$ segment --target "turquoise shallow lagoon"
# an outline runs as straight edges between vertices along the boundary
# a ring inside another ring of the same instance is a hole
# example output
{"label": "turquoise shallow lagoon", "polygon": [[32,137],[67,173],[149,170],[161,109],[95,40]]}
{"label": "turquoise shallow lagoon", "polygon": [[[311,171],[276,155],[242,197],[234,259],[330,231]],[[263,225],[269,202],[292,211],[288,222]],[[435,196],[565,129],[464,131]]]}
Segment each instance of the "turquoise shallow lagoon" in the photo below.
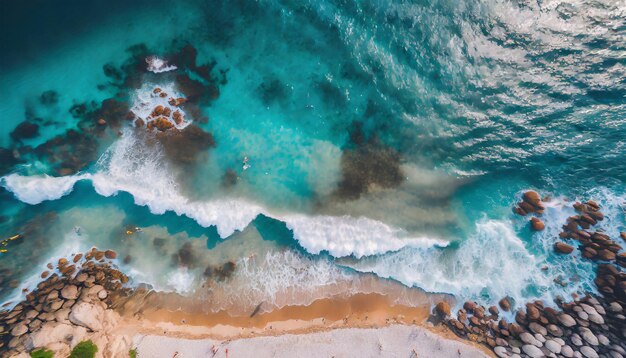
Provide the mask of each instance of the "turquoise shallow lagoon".
{"label": "turquoise shallow lagoon", "polygon": [[[552,298],[592,288],[593,264],[554,255],[552,247],[576,200],[597,200],[607,218],[597,226],[613,237],[626,229],[626,88],[624,4],[607,1],[583,1],[573,5],[534,2],[466,1],[154,1],[34,2],[7,5],[3,15],[0,84],[1,229],[4,236],[24,235],[0,254],[0,298],[12,301],[36,281],[48,261],[94,246],[118,251],[119,263],[136,283],[186,294],[204,292],[207,268],[235,262],[232,277],[213,286],[215,309],[272,302],[277,306],[309,302],[316,298],[344,293],[346,285],[368,272],[410,287],[493,303],[506,295],[517,299]],[[532,233],[526,220],[511,210],[528,188],[551,198],[543,215],[546,230]],[[148,115],[157,104],[167,106],[169,96],[187,101],[171,108],[185,114],[179,133],[146,130]],[[158,60],[172,67],[149,67]]]}

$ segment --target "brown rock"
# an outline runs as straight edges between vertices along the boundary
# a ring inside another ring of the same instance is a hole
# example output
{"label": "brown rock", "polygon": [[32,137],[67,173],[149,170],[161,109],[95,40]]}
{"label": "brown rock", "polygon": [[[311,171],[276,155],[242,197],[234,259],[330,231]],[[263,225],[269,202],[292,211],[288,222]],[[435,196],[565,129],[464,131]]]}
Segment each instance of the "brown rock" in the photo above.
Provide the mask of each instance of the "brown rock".
{"label": "brown rock", "polygon": [[574,249],[574,247],[570,245],[566,244],[562,242],[556,242],[554,245],[554,250],[559,253],[568,254],[572,253]]}
{"label": "brown rock", "polygon": [[511,307],[508,298],[504,297],[506,298],[502,298],[499,302],[499,306],[505,311],[509,311]]}
{"label": "brown rock", "polygon": [[589,259],[590,259],[594,258],[597,254],[597,251],[589,247],[585,247],[583,251],[583,256]]}
{"label": "brown rock", "polygon": [[541,198],[537,192],[530,190],[532,191],[527,191],[523,193],[523,200],[528,203],[534,206],[539,206],[541,202]]}
{"label": "brown rock", "polygon": [[531,226],[534,231],[541,231],[545,229],[545,224],[539,219],[535,217],[534,217],[530,219]]}
{"label": "brown rock", "polygon": [[82,258],[83,254],[82,253],[78,253],[80,254],[75,255],[73,259],[73,262],[76,263]]}
{"label": "brown rock", "polygon": [[435,306],[436,311],[439,315],[443,317],[447,317],[450,316],[451,311],[450,310],[450,305],[446,302],[444,301],[440,301],[442,302],[437,303],[436,308]]}
{"label": "brown rock", "polygon": [[532,304],[526,304],[527,314],[528,319],[533,320],[538,320],[540,317],[540,312],[536,305]]}
{"label": "brown rock", "polygon": [[606,249],[603,249],[599,251],[598,252],[597,258],[601,260],[608,261],[610,261],[615,260],[616,256],[614,252],[611,251]]}
{"label": "brown rock", "polygon": [[101,126],[103,126],[107,124],[106,120],[102,118],[100,118],[99,120],[98,118],[97,124]]}
{"label": "brown rock", "polygon": [[116,252],[112,250],[107,250],[104,252],[104,256],[108,259],[115,259],[117,256]]}
{"label": "brown rock", "polygon": [[477,306],[476,302],[468,301],[466,302],[465,302],[463,307],[467,312],[472,313],[473,313]]}
{"label": "brown rock", "polygon": [[492,306],[488,309],[489,311],[492,315],[497,317],[499,315],[499,311],[497,307],[496,306]]}

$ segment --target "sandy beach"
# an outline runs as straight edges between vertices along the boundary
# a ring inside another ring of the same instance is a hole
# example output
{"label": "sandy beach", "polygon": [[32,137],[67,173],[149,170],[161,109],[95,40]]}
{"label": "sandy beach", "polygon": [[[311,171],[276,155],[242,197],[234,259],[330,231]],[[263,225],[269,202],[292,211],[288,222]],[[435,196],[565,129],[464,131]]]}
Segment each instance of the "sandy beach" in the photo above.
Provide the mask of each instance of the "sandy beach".
{"label": "sandy beach", "polygon": [[143,357],[293,357],[440,357],[487,357],[483,351],[460,342],[443,338],[425,329],[415,326],[393,325],[388,327],[373,329],[362,329],[352,328],[305,334],[288,334],[277,336],[238,339],[225,341],[207,339],[201,340],[192,340],[151,335],[136,335],[132,341],[137,348],[138,356]]}

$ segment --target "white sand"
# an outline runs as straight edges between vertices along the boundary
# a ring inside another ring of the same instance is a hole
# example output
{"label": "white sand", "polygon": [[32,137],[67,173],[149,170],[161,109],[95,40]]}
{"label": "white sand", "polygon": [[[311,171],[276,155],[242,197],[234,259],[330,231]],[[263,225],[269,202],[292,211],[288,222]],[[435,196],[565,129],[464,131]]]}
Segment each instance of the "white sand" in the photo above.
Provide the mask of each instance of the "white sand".
{"label": "white sand", "polygon": [[[153,335],[136,335],[133,340],[140,358],[163,357],[191,358],[200,357],[226,357],[226,349],[228,349],[228,357],[252,357],[256,358],[269,357],[418,357],[486,357],[485,353],[479,349],[457,341],[446,339],[417,326],[396,325],[377,329],[337,329],[325,332],[302,334],[293,334],[232,340],[233,341],[219,341],[207,339],[199,340],[180,339]],[[217,347],[218,351],[214,356],[211,347]]]}

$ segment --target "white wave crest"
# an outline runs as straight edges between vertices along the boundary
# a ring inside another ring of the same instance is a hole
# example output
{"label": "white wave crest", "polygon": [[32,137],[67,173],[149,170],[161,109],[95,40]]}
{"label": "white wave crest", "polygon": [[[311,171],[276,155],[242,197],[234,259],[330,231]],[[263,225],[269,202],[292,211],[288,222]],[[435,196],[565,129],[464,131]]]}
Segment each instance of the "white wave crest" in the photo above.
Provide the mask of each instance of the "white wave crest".
{"label": "white wave crest", "polygon": [[88,178],[90,175],[79,175],[60,177],[53,177],[46,175],[24,176],[14,173],[6,176],[2,177],[0,182],[3,187],[14,193],[17,199],[28,204],[35,205],[48,200],[56,200],[68,194],[72,191],[74,186],[77,181]]}
{"label": "white wave crest", "polygon": [[156,56],[151,56],[145,59],[148,65],[147,70],[157,74],[159,73],[171,71],[176,69],[178,68],[174,65],[168,65],[167,61],[160,58]]}
{"label": "white wave crest", "polygon": [[223,238],[243,229],[261,213],[286,223],[289,228],[293,230],[295,238],[306,251],[316,254],[326,250],[331,256],[340,257],[353,255],[359,257],[399,250],[404,247],[429,247],[434,245],[445,246],[446,242],[428,238],[410,237],[404,230],[392,227],[382,222],[362,217],[358,218],[347,216],[309,216],[298,214],[277,214],[259,205],[238,198],[216,199],[208,201],[195,201],[183,195],[178,188],[173,169],[169,167],[158,149],[145,145],[128,129],[123,135],[102,157],[97,164],[97,171],[93,174],[62,177],[33,177],[14,174],[3,178],[3,185],[21,200],[32,205],[47,200],[54,200],[70,193],[74,184],[79,180],[91,180],[95,191],[102,196],[110,196],[122,191],[132,195],[136,204],[147,206],[154,214],[162,214],[168,211],[191,218],[203,227],[216,226],[219,234]]}

